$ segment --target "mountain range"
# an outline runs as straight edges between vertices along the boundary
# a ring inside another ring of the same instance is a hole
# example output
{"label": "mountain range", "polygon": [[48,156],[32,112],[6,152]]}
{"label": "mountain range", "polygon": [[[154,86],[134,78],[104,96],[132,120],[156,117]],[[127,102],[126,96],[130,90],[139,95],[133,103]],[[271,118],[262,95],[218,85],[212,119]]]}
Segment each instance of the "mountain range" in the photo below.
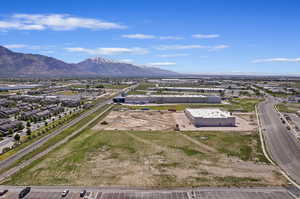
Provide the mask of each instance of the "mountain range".
{"label": "mountain range", "polygon": [[63,61],[50,57],[42,55],[36,54],[29,54],[14,52],[0,45],[0,77],[85,77],[92,76],[119,77],[155,77],[178,76],[179,74],[175,72],[158,68],[152,67],[148,67],[138,66],[133,64],[114,61],[106,59],[99,57],[94,58],[90,58],[78,63],[67,63]]}

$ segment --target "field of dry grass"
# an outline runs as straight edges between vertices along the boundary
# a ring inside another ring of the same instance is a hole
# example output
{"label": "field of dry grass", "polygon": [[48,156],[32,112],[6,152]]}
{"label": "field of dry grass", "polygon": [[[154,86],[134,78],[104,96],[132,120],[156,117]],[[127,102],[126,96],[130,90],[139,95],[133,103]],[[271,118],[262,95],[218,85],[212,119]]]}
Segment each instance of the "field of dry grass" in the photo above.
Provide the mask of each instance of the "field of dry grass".
{"label": "field of dry grass", "polygon": [[42,160],[38,161],[15,175],[4,184],[27,185],[55,185],[120,186],[164,187],[201,186],[248,186],[271,185],[281,185],[287,182],[278,174],[278,169],[264,162],[256,134],[251,133],[225,132],[186,132],[164,131],[102,131],[89,129],[85,131],[65,145],[50,153]]}

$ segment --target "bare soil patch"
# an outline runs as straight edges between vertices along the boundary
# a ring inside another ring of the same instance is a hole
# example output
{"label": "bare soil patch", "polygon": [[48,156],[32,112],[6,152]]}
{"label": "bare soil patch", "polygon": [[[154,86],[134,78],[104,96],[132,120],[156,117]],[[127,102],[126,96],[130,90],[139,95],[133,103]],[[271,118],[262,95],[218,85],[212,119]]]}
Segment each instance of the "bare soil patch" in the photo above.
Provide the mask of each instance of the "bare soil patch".
{"label": "bare soil patch", "polygon": [[[170,130],[174,130],[176,124],[172,113],[167,111],[137,110],[128,110],[126,111],[113,111],[100,123],[93,127],[93,130],[135,130],[139,131],[142,130],[146,131],[151,130],[155,131],[160,130],[166,131]],[[107,124],[103,124],[103,121],[107,122]]]}

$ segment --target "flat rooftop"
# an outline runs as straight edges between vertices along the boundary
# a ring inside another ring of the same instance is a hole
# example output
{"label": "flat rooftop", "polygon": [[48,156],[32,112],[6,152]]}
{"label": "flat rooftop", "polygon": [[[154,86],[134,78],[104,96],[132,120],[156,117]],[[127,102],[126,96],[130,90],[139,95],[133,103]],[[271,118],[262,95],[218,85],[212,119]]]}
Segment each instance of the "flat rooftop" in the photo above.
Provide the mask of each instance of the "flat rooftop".
{"label": "flat rooftop", "polygon": [[212,97],[210,96],[218,97],[214,95],[207,95],[209,96],[205,95],[128,95],[125,97],[138,97],[136,98],[141,97],[139,98],[146,97],[159,97],[163,98],[170,97],[180,97],[184,98],[187,97],[191,97],[196,98],[196,97],[200,98],[207,97]]}
{"label": "flat rooftop", "polygon": [[229,112],[223,111],[219,109],[189,109],[189,108],[185,110],[190,113],[193,117],[198,118],[225,118],[232,117],[232,116]]}
{"label": "flat rooftop", "polygon": [[222,88],[217,88],[201,87],[155,87],[150,89],[154,89],[156,90],[161,89],[169,89],[184,90],[190,90],[192,91],[197,90],[201,91],[199,90],[215,91],[223,91],[226,89]]}

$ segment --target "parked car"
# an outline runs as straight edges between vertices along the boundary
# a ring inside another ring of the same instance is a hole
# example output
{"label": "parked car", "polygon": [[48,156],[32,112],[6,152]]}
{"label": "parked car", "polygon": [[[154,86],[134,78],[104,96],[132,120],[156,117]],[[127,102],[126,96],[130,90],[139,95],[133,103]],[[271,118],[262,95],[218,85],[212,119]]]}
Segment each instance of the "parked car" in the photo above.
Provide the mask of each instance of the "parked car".
{"label": "parked car", "polygon": [[31,187],[27,187],[25,188],[19,193],[19,197],[20,199],[25,197],[31,190]]}
{"label": "parked car", "polygon": [[7,189],[0,192],[0,196],[6,195],[5,194],[9,191],[7,190]]}
{"label": "parked car", "polygon": [[70,190],[64,190],[61,195],[62,197],[66,197],[68,195],[69,191]]}
{"label": "parked car", "polygon": [[80,192],[80,197],[84,197],[87,191],[85,190],[84,190]]}

